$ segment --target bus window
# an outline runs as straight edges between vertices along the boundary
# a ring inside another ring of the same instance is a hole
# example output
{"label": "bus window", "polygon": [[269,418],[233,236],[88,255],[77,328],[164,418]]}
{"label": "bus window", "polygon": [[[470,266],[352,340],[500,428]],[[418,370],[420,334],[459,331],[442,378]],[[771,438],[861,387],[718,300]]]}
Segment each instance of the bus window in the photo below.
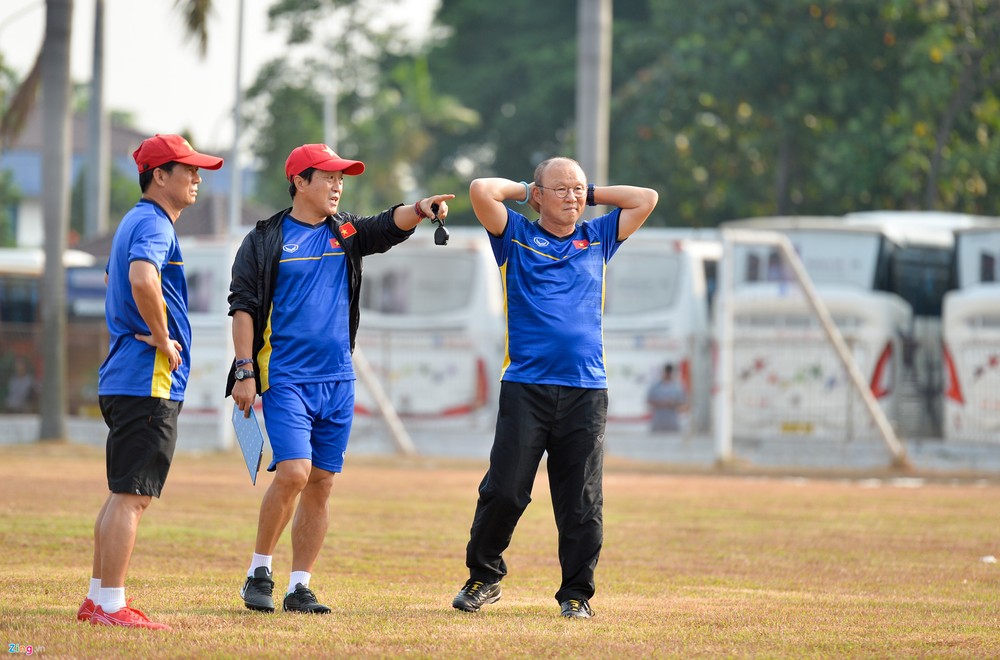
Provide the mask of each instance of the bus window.
{"label": "bus window", "polygon": [[7,323],[33,323],[39,320],[38,313],[39,282],[37,278],[14,276],[3,276],[0,280],[0,321]]}
{"label": "bus window", "polygon": [[617,262],[612,261],[608,268],[606,286],[605,314],[609,316],[619,316],[648,313],[652,311],[668,309],[674,305],[679,287],[680,259],[676,254],[653,254],[635,253],[628,256],[628,267],[616,267]]}
{"label": "bus window", "polygon": [[906,300],[912,307],[914,315],[921,316],[940,317],[943,296],[949,289],[952,266],[952,249],[929,247],[897,248],[893,253],[891,271],[891,290]]}
{"label": "bus window", "polygon": [[75,267],[66,269],[67,283],[67,305],[70,318],[99,318],[103,320],[105,312],[104,306],[106,289],[105,278],[105,270],[101,267]]}
{"label": "bus window", "polygon": [[366,261],[364,271],[364,285],[361,290],[361,306],[367,310],[388,315],[432,315],[461,311],[469,305],[476,276],[476,261],[471,253],[457,252],[441,253],[398,250]]}
{"label": "bus window", "polygon": [[983,251],[980,255],[980,282],[984,283],[995,282],[996,280],[996,258],[989,252]]}

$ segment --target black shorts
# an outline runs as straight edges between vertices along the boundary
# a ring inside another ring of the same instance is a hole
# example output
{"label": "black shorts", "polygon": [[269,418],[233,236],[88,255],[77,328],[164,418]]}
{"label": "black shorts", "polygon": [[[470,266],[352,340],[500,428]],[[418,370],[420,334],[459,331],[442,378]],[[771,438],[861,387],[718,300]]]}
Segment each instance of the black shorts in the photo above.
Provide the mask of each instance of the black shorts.
{"label": "black shorts", "polygon": [[182,402],[152,397],[109,395],[99,397],[100,407],[109,430],[106,449],[108,487],[111,492],[159,497],[170,467],[176,444],[178,415],[182,407]]}

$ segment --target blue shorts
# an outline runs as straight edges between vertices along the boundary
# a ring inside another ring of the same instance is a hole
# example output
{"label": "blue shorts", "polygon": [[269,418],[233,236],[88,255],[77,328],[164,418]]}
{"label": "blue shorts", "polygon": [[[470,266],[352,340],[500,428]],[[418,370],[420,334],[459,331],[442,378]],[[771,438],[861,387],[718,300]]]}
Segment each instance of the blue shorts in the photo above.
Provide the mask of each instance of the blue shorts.
{"label": "blue shorts", "polygon": [[334,473],[341,473],[352,424],[355,393],[355,380],[317,383],[271,385],[261,396],[265,423],[273,455],[267,471],[274,471],[278,462],[297,459],[309,459],[313,466]]}

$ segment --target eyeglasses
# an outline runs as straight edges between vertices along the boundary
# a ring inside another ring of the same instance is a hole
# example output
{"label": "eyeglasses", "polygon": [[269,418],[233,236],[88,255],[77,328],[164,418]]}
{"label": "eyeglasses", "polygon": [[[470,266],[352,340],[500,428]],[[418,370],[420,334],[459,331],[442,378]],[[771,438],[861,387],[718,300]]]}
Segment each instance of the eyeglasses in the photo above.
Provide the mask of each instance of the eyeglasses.
{"label": "eyeglasses", "polygon": [[536,187],[551,190],[557,198],[564,199],[571,194],[575,197],[584,197],[587,191],[586,187],[582,185],[577,185],[571,188],[568,188],[564,186],[555,187],[555,188],[543,186],[536,184]]}

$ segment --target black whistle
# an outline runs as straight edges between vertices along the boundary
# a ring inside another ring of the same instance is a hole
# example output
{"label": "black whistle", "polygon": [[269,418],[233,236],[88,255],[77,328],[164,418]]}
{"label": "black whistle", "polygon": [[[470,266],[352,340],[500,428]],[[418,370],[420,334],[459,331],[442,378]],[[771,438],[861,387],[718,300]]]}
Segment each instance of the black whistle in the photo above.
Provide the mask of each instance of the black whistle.
{"label": "black whistle", "polygon": [[439,208],[440,208],[438,203],[432,203],[431,208],[433,215],[431,221],[438,224],[434,234],[434,240],[436,245],[447,245],[450,236],[445,224],[444,219],[438,217]]}

